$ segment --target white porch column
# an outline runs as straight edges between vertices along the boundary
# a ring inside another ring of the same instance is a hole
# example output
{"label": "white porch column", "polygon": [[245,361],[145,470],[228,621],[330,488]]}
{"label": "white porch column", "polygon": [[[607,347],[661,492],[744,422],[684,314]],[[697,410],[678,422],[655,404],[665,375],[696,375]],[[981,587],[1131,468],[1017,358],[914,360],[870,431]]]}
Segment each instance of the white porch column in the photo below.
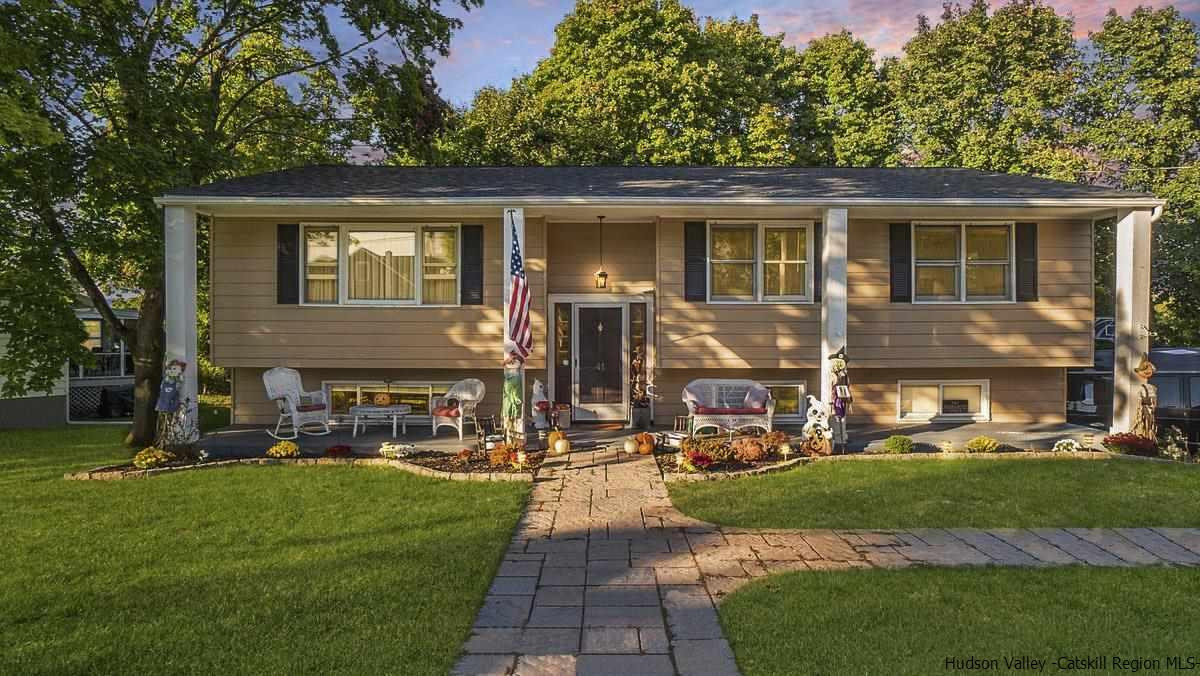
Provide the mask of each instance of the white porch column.
{"label": "white porch column", "polygon": [[165,311],[166,337],[165,360],[179,359],[185,361],[184,385],[180,393],[180,399],[186,407],[187,428],[193,430],[193,442],[198,436],[197,297],[196,212],[194,206],[168,206],[164,208],[165,244],[165,280],[166,284]]}
{"label": "white porch column", "polygon": [[846,346],[847,328],[847,257],[848,235],[848,210],[844,208],[827,208],[823,214],[822,272],[823,278],[821,316],[820,391],[814,395],[831,407],[833,379],[827,364],[828,357]]}
{"label": "white porch column", "polygon": [[[502,294],[504,328],[503,332],[504,340],[508,340],[508,330],[510,318],[509,304],[512,288],[512,276],[510,272],[510,258],[513,251],[514,235],[519,246],[523,264],[527,257],[527,251],[525,233],[524,214],[522,208],[505,208],[502,213],[503,249],[502,253],[503,279],[503,296]],[[523,428],[526,396],[525,369],[523,363],[519,369],[522,398],[520,410],[521,414],[521,425],[516,431],[523,434]],[[502,341],[502,359],[504,358],[504,346]]]}
{"label": "white porch column", "polygon": [[1117,214],[1115,256],[1115,322],[1113,416],[1111,432],[1127,432],[1132,428],[1139,402],[1140,381],[1133,371],[1149,349],[1151,238],[1151,210],[1120,210]]}

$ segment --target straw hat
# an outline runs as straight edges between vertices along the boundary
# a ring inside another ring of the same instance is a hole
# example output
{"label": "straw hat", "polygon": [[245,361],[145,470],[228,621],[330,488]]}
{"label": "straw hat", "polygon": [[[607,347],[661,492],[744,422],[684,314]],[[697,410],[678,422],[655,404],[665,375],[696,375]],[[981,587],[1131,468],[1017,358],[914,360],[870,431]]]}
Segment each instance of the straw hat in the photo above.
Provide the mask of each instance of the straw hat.
{"label": "straw hat", "polygon": [[1141,360],[1134,373],[1144,380],[1148,380],[1156,373],[1156,367],[1151,362],[1145,354]]}

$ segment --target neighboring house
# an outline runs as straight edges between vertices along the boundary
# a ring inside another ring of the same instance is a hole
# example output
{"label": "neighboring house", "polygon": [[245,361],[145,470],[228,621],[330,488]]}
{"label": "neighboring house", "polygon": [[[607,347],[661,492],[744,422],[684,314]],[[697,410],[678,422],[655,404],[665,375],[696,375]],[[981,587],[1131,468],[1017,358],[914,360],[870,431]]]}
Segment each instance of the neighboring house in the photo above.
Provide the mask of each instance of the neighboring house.
{"label": "neighboring house", "polygon": [[[83,345],[95,356],[95,364],[89,367],[64,362],[62,375],[47,392],[30,392],[21,397],[0,398],[0,428],[29,428],[58,426],[71,422],[104,422],[126,420],[131,415],[133,375],[132,355],[92,309],[79,309],[74,312],[88,335]],[[117,317],[128,323],[137,322],[137,311],[116,310]],[[9,339],[0,333],[0,352]]]}
{"label": "neighboring house", "polygon": [[[1093,222],[1117,218],[1117,390],[1130,391],[1132,369],[1147,346],[1150,229],[1164,203],[1150,195],[1021,176],[962,169],[913,168],[517,167],[449,168],[313,166],[173,190],[157,200],[165,209],[168,263],[168,354],[195,362],[195,214],[211,215],[211,342],[213,363],[232,369],[234,422],[264,424],[276,419],[260,380],[263,370],[281,364],[301,370],[307,387],[329,389],[337,412],[365,393],[389,391],[427,413],[429,398],[457,379],[479,376],[489,387],[484,412],[499,408],[503,320],[512,224],[516,226],[533,296],[534,351],[527,363],[527,384],[543,380],[555,400],[575,403],[577,419],[626,420],[632,353],[644,350],[647,375],[657,387],[656,417],[660,423],[684,412],[679,393],[692,378],[752,378],[772,386],[780,419],[799,419],[807,391],[828,399],[829,377],[822,367],[826,356],[846,347],[854,391],[853,421],[876,423],[986,420],[1017,423],[1064,422],[1068,370],[1093,364]],[[1127,426],[1131,410],[1121,397],[1116,424]],[[599,290],[595,271],[607,272],[606,287]]]}

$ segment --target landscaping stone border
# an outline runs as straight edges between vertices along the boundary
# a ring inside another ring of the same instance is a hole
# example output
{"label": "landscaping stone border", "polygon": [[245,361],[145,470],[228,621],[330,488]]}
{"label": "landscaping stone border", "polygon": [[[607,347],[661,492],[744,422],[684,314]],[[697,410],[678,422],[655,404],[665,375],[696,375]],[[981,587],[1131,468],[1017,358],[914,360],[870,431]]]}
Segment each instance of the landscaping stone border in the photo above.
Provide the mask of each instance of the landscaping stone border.
{"label": "landscaping stone border", "polygon": [[663,472],[663,479],[667,482],[687,482],[735,479],[771,473],[794,467],[801,464],[817,462],[858,461],[896,461],[976,459],[983,460],[1027,459],[1035,458],[1048,459],[1073,459],[1102,460],[1113,459],[1174,464],[1189,467],[1200,467],[1200,463],[1183,463],[1168,459],[1121,454],[1107,451],[1092,450],[1088,451],[1022,451],[997,453],[933,452],[898,454],[876,453],[863,453],[817,457],[801,457],[768,466],[733,472],[695,473]]}
{"label": "landscaping stone border", "polygon": [[146,469],[139,469],[124,465],[114,465],[104,466],[85,471],[65,474],[64,480],[115,480],[145,478],[185,471],[202,470],[239,465],[317,465],[386,466],[417,475],[447,480],[470,481],[501,481],[534,482],[537,472],[447,472],[410,463],[403,460],[379,457],[326,458],[302,458],[250,458],[223,460],[202,463]]}

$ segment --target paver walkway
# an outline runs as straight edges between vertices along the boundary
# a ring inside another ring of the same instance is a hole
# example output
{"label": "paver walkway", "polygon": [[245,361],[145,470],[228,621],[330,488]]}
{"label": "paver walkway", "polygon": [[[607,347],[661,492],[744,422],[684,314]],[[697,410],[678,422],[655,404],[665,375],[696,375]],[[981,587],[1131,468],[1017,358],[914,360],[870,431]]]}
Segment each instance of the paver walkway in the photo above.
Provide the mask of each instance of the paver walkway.
{"label": "paver walkway", "polygon": [[1200,565],[1200,529],[1051,529],[769,530],[720,527],[688,517],[674,509],[653,458],[602,450],[549,459],[543,466],[526,510],[465,646],[455,674],[516,674],[523,676],[578,674],[658,675],[737,674],[737,667],[718,620],[714,602],[740,585],[771,572],[922,565],[1010,565],[1039,566],[1081,564],[1102,566],[1165,565]]}

